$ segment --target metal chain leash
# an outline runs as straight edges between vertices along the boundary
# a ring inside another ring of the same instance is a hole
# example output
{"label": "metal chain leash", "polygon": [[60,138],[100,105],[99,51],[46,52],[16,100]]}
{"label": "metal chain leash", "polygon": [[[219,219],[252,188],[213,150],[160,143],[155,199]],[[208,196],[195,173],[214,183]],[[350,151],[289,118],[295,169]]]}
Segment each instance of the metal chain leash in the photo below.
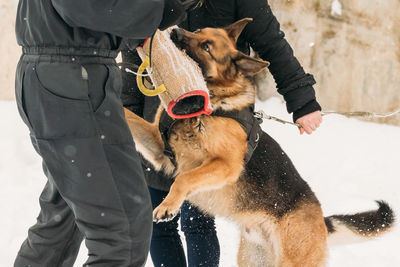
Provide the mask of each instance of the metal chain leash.
{"label": "metal chain leash", "polygon": [[289,121],[283,120],[273,116],[269,115],[268,115],[262,110],[254,112],[254,117],[258,119],[264,119],[273,120],[283,124],[290,124],[299,127],[301,127],[300,124],[291,122]]}
{"label": "metal chain leash", "polygon": [[[321,112],[322,116],[324,116],[334,114],[342,115],[348,117],[362,117],[370,119],[373,118],[383,118],[390,117],[395,115],[400,114],[400,108],[399,110],[392,112],[384,114],[380,114],[378,113],[361,111],[349,112],[326,111]],[[276,117],[266,114],[263,110],[259,110],[261,111],[254,112],[254,117],[258,118],[259,119],[264,119],[273,120],[283,124],[288,124],[293,125],[301,128],[300,124],[280,119]]]}

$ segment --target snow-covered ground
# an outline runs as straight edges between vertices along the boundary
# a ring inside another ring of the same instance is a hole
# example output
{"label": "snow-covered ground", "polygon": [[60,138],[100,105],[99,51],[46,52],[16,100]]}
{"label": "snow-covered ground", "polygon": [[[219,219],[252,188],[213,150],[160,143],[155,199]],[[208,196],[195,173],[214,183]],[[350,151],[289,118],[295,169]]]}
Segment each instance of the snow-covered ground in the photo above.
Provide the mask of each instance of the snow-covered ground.
{"label": "snow-covered ground", "polygon": [[[396,213],[400,215],[400,196],[398,192],[400,185],[400,127],[374,124],[332,115],[324,118],[324,122],[318,131],[310,136],[300,136],[296,127],[266,120],[263,125],[264,130],[276,139],[290,156],[305,180],[309,183],[320,200],[325,214],[350,213],[376,208],[374,200],[384,199],[392,206]],[[1,126],[0,135],[0,177],[1,181],[0,194],[1,215],[0,226],[0,267],[10,267],[21,243],[25,239],[28,227],[34,223],[39,210],[38,198],[46,180],[41,170],[41,162],[31,146],[27,130],[18,115],[15,102],[0,101]],[[400,231],[397,226],[393,231],[374,241],[332,248],[330,248],[329,267],[393,267],[400,266]],[[238,234],[233,223],[217,218],[217,225],[221,246],[221,267],[234,267],[238,241]],[[266,102],[258,103],[258,108],[262,108],[269,114],[290,120],[281,101],[277,97]],[[81,266],[85,260],[86,249],[82,248],[75,266]],[[146,267],[153,266],[150,259]]]}

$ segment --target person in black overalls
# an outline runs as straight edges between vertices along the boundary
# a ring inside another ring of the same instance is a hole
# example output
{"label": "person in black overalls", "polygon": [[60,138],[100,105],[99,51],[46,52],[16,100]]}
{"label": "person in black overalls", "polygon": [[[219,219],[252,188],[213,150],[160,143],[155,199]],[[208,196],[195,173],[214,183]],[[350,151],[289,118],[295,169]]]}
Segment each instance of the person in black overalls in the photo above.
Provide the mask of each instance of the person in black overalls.
{"label": "person in black overalls", "polygon": [[36,224],[29,229],[28,236],[17,255],[14,267],[73,267],[81,242],[84,238],[90,255],[85,265],[111,267],[144,267],[148,253],[152,228],[152,208],[141,165],[131,134],[125,121],[120,95],[122,87],[121,72],[114,61],[123,43],[134,49],[143,39],[152,35],[158,27],[164,29],[181,21],[186,16],[185,7],[177,0],[122,0],[110,1],[88,0],[20,0],[17,11],[16,30],[17,40],[23,51],[16,73],[16,98],[20,115],[30,131],[30,136],[34,147],[43,160],[43,169],[48,179],[47,183],[40,197],[41,210]]}
{"label": "person in black overalls", "polygon": [[[246,26],[238,40],[236,48],[249,55],[250,47],[263,59],[270,62],[269,70],[275,79],[279,93],[283,95],[286,102],[288,112],[293,114],[293,120],[303,125],[300,131],[310,133],[317,129],[321,121],[320,106],[317,101],[313,87],[315,81],[312,75],[305,72],[299,62],[295,57],[292,49],[286,40],[279,23],[273,14],[267,0],[200,0],[194,9],[189,12],[186,20],[178,26],[190,31],[207,27],[224,27],[246,17],[253,18],[253,21]],[[220,250],[216,233],[214,219],[204,214],[186,201],[181,208],[180,216],[182,229],[186,237],[188,265],[192,267],[202,266],[215,267],[219,265]],[[187,267],[183,247],[177,230],[179,215],[171,221],[153,225],[153,234],[150,253],[155,266],[174,267]],[[154,121],[154,110],[159,104],[159,97],[144,97],[137,88],[135,75],[122,71],[124,83],[122,96],[123,105],[148,121]],[[150,191],[153,207],[157,207],[165,197],[173,180],[165,177],[163,173],[152,170],[151,166],[144,163],[146,180]],[[122,51],[123,62],[140,64],[140,59],[134,51],[126,49]]]}

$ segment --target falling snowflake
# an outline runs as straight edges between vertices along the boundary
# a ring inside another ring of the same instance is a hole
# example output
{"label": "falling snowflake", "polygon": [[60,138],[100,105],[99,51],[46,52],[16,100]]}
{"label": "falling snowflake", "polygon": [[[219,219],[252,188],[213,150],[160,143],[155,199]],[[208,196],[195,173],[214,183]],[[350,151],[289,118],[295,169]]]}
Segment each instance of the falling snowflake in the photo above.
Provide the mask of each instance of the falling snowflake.
{"label": "falling snowflake", "polygon": [[56,222],[60,222],[62,219],[63,218],[59,215],[55,215],[54,218],[54,219]]}
{"label": "falling snowflake", "polygon": [[77,148],[73,145],[68,145],[64,147],[64,154],[69,157],[74,156],[75,156],[77,152]]}

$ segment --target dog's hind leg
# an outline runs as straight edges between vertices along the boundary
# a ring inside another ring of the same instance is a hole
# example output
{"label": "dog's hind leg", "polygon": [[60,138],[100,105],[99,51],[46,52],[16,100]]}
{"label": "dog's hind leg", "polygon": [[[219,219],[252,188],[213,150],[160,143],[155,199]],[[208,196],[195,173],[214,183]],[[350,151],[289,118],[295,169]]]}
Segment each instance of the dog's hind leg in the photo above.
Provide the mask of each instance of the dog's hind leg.
{"label": "dog's hind leg", "polygon": [[319,267],[326,266],[327,246],[327,231],[320,206],[316,203],[304,203],[281,218],[276,229],[279,235],[282,252],[279,258],[279,267]]}
{"label": "dog's hind leg", "polygon": [[265,265],[264,255],[263,254],[264,250],[262,246],[256,243],[254,243],[246,239],[246,237],[241,236],[241,239],[238,254],[238,266],[241,267],[273,267],[269,265]]}
{"label": "dog's hind leg", "polygon": [[270,247],[269,240],[265,240],[263,234],[253,229],[249,229],[244,227],[241,231],[241,237],[237,261],[238,259],[238,267],[275,267],[275,256],[273,251]]}

